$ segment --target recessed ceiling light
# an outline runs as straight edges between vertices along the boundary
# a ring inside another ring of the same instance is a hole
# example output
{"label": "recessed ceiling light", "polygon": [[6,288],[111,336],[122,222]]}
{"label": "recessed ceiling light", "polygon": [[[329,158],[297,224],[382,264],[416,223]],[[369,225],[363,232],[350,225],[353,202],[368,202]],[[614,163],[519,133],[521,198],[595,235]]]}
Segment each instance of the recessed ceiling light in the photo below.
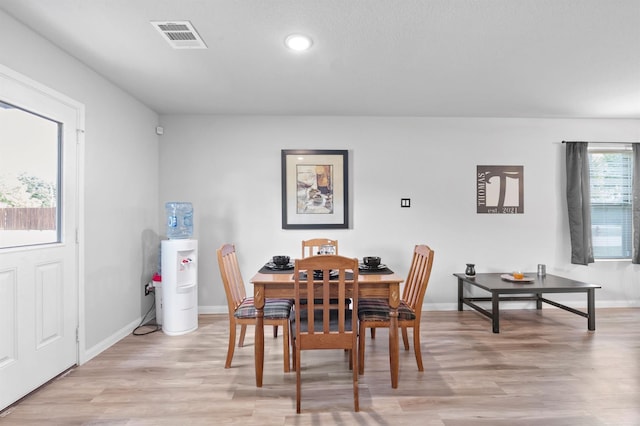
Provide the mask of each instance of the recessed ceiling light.
{"label": "recessed ceiling light", "polygon": [[286,37],[285,41],[285,45],[289,48],[296,51],[302,51],[306,50],[310,48],[312,44],[311,38],[305,35],[297,34],[293,34]]}

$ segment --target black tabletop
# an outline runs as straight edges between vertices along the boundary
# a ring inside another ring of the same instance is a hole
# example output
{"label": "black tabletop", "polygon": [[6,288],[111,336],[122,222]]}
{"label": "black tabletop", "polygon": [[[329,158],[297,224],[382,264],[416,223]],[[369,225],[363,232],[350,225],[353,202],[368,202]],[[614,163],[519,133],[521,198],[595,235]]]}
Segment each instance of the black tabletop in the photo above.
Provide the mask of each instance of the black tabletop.
{"label": "black tabletop", "polygon": [[520,282],[513,282],[502,278],[507,273],[479,273],[474,277],[468,277],[463,273],[452,274],[460,279],[473,285],[484,289],[488,291],[498,291],[501,293],[521,293],[529,291],[534,292],[537,290],[544,292],[581,292],[593,288],[601,288],[601,285],[587,283],[550,274],[540,277],[534,272],[530,273],[525,273],[525,277],[532,277],[534,281]]}

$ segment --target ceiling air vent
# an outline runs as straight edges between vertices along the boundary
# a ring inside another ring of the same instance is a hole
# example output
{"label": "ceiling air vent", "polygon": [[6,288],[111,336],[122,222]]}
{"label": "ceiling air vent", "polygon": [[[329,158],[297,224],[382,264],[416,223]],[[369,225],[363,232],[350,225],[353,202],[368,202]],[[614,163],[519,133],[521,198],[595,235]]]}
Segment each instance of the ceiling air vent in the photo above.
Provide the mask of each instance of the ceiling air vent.
{"label": "ceiling air vent", "polygon": [[151,23],[162,35],[165,40],[175,49],[207,49],[206,45],[190,22],[191,21],[152,21]]}

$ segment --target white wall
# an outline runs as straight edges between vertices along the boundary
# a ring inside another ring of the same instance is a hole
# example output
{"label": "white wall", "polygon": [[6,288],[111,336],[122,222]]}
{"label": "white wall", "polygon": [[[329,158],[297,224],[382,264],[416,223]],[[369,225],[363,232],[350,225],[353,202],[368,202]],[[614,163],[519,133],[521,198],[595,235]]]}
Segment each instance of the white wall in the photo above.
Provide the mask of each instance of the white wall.
{"label": "white wall", "polygon": [[[225,242],[235,242],[248,290],[253,291],[248,280],[269,257],[276,254],[300,256],[300,240],[318,236],[339,239],[341,254],[353,256],[379,255],[399,273],[406,275],[414,244],[425,243],[435,249],[435,262],[425,302],[430,309],[455,309],[457,283],[451,273],[464,271],[465,263],[475,263],[478,272],[510,271],[518,267],[534,272],[538,263],[547,264],[547,272],[603,285],[596,295],[597,306],[640,306],[640,266],[625,262],[601,262],[586,267],[571,264],[564,187],[564,140],[640,141],[640,120],[603,120],[325,117],[262,117],[162,116],[165,132],[160,141],[160,203],[171,200],[192,201],[195,209],[194,237],[199,239],[199,302],[202,312],[224,312],[226,303],[214,251]],[[281,230],[281,149],[349,149],[352,226],[347,230]],[[525,214],[512,215],[475,214],[475,174],[477,165],[524,165]],[[562,299],[586,306],[586,296],[557,295]],[[399,208],[402,197],[411,197],[411,209]]]}
{"label": "white wall", "polygon": [[158,139],[154,132],[159,116],[132,97],[19,23],[0,11],[0,63],[85,105],[85,220],[84,246],[85,264],[84,286],[85,324],[85,350],[81,357],[99,352],[124,333],[131,332],[131,324],[137,324],[152,302],[152,297],[143,297],[143,283],[148,281],[156,268],[158,237]]}

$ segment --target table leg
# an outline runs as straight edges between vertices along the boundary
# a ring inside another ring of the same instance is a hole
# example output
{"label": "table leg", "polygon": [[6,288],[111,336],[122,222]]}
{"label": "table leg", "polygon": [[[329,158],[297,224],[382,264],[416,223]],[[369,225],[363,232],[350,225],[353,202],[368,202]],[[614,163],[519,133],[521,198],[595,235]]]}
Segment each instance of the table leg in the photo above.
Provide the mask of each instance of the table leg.
{"label": "table leg", "polygon": [[587,289],[588,305],[588,312],[587,310],[588,318],[588,330],[595,330],[595,289]]}
{"label": "table leg", "polygon": [[400,303],[399,284],[390,284],[390,293],[389,297],[390,315],[389,342],[390,371],[391,375],[391,384],[394,389],[398,387],[399,367],[399,352],[398,329],[398,313],[397,309]]}
{"label": "table leg", "polygon": [[262,387],[263,379],[264,353],[264,289],[262,285],[258,284],[254,284],[254,304],[256,308],[256,317],[257,319],[255,329],[255,345],[254,349],[255,357],[255,363],[256,387]]}
{"label": "table leg", "polygon": [[495,292],[492,292],[492,319],[493,333],[499,333],[499,293]]}
{"label": "table leg", "polygon": [[460,278],[458,278],[458,311],[462,311],[463,309],[463,280]]}
{"label": "table leg", "polygon": [[541,310],[542,308],[542,293],[536,293],[536,308],[537,310]]}

